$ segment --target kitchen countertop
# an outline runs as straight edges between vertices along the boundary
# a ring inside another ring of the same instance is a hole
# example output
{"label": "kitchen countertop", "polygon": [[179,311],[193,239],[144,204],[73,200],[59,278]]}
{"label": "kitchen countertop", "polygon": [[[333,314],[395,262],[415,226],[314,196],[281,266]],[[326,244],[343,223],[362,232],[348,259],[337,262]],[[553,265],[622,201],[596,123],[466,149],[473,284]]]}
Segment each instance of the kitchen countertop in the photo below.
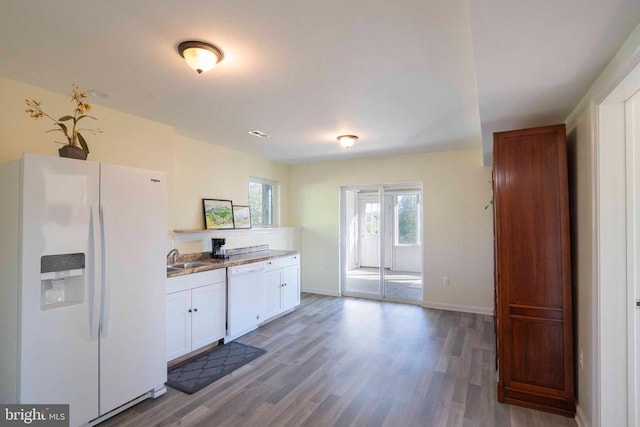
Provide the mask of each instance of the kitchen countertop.
{"label": "kitchen countertop", "polygon": [[299,254],[299,251],[273,250],[262,251],[233,255],[226,259],[212,259],[209,252],[178,255],[178,263],[191,262],[205,262],[209,264],[192,268],[183,269],[167,272],[167,278],[175,277],[194,273],[223,268],[233,267],[241,265],[264,261],[271,259],[279,258],[292,255]]}

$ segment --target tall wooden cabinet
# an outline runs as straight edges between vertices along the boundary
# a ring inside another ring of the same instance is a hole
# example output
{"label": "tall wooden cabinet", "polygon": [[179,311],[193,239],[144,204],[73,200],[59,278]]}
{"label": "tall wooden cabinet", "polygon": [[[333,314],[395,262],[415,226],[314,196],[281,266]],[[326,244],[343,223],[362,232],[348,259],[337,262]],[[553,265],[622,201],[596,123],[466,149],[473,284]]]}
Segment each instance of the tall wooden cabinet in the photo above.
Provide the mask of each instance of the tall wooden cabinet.
{"label": "tall wooden cabinet", "polygon": [[572,298],[571,286],[566,137],[564,124],[546,127],[494,133],[494,191],[496,311],[496,324],[498,371],[498,400],[573,417],[575,413],[573,355]]}

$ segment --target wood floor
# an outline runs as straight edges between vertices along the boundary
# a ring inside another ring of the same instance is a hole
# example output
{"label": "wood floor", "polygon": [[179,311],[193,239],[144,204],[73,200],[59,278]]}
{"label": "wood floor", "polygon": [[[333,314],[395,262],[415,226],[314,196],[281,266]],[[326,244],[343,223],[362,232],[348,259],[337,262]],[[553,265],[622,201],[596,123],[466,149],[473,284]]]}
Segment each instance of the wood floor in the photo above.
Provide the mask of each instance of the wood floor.
{"label": "wood floor", "polygon": [[548,427],[576,425],[573,419],[499,403],[495,399],[494,342],[492,318],[488,316],[435,310],[404,304],[303,294],[302,304],[295,311],[239,339],[243,343],[264,348],[269,352],[195,394],[187,395],[168,388],[167,394],[155,400],[147,400],[105,422],[100,426],[150,426],[161,425],[204,426],[510,426]]}

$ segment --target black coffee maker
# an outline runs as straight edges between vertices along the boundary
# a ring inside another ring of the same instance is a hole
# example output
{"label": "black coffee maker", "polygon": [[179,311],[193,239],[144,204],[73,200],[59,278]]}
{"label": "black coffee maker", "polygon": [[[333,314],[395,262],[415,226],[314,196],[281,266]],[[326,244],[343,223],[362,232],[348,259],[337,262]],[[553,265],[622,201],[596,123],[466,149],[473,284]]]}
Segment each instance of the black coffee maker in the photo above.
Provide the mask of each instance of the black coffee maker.
{"label": "black coffee maker", "polygon": [[226,238],[212,238],[212,248],[211,257],[215,259],[223,259],[228,258],[225,254],[223,248],[222,250],[222,246],[224,246],[226,242]]}

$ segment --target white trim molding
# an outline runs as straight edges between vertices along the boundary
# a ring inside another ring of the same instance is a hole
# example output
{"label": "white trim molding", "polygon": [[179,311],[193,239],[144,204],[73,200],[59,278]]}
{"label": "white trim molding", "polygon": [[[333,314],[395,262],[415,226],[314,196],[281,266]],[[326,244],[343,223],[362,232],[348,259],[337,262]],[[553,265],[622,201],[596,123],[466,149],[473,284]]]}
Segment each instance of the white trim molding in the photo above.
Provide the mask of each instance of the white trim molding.
{"label": "white trim molding", "polygon": [[583,410],[581,406],[577,404],[576,408],[576,412],[575,421],[578,427],[591,427],[587,421]]}
{"label": "white trim molding", "polygon": [[321,289],[311,288],[306,288],[302,287],[301,290],[302,293],[308,293],[322,295],[337,297],[341,297],[340,293],[338,292],[334,292]]}
{"label": "white trim molding", "polygon": [[299,227],[261,227],[259,228],[246,229],[210,230],[203,230],[198,229],[188,230],[173,230],[173,237],[177,240],[196,240],[215,237],[216,238],[236,236],[253,235],[265,234],[288,233],[298,232],[303,228]]}
{"label": "white trim molding", "polygon": [[437,303],[431,302],[423,302],[422,305],[425,308],[439,309],[442,310],[470,313],[494,316],[494,310],[490,308],[473,306],[458,305],[452,304]]}

